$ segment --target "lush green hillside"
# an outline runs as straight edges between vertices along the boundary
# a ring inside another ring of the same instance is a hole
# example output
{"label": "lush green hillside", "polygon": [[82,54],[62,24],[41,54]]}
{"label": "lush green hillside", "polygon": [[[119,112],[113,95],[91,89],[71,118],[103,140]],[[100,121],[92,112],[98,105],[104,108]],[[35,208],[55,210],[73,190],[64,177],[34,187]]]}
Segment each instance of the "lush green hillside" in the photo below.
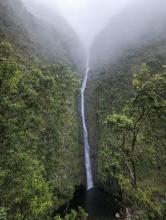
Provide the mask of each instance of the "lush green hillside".
{"label": "lush green hillside", "polygon": [[126,55],[118,59],[112,64],[108,65],[101,71],[92,70],[87,95],[87,102],[89,126],[91,141],[93,147],[94,169],[97,183],[104,187],[107,192],[114,193],[121,198],[124,206],[129,208],[127,212],[136,217],[141,216],[140,219],[164,219],[165,213],[166,190],[165,186],[166,178],[165,174],[166,170],[166,145],[165,147],[166,139],[165,133],[166,127],[166,108],[165,104],[166,100],[166,72],[165,68],[166,48],[166,42],[159,39],[149,43],[145,46],[124,52]]}
{"label": "lush green hillside", "polygon": [[106,191],[113,193],[122,200],[122,204],[126,209],[126,213],[136,219],[164,219],[166,212],[166,190],[165,186],[166,178],[165,174],[166,170],[166,138],[165,134],[166,126],[166,108],[165,104],[166,100],[166,76],[165,71],[166,56],[165,2],[161,0],[158,2],[148,0],[148,1],[139,1],[136,5],[135,3],[111,19],[109,23],[97,37],[93,45],[91,53],[91,72],[87,95],[87,114],[89,122],[90,140],[93,150],[93,160],[96,183],[104,187]]}
{"label": "lush green hillside", "polygon": [[[0,0],[0,138],[0,220],[32,220],[61,219],[60,216],[53,217],[59,207],[67,203],[72,197],[76,186],[84,183],[83,156],[78,113],[78,98],[80,91],[80,81],[79,76],[75,71],[81,68],[85,61],[84,52],[76,35],[68,24],[60,15],[56,14],[57,23],[52,22],[53,12],[50,11],[50,21],[47,16],[49,9],[41,7],[42,15],[37,13],[35,7],[32,15],[19,0]],[[128,16],[128,11],[122,12],[121,20],[116,18],[111,21],[96,39],[92,48],[91,69],[88,85],[86,107],[90,141],[92,148],[93,167],[95,182],[109,193],[114,195],[121,200],[122,209],[131,219],[152,220],[164,220],[166,215],[166,77],[166,37],[164,6],[157,10],[155,2],[149,14],[147,6],[143,10],[138,3],[137,8],[132,8],[133,13]],[[72,210],[64,219],[87,219],[87,215],[80,208],[77,213]],[[142,12],[142,17],[133,16],[136,9]],[[129,31],[134,33],[129,36]]]}
{"label": "lush green hillside", "polygon": [[43,11],[43,19],[39,16],[38,18],[34,15],[28,12],[26,8],[20,0],[16,0],[12,1],[8,0],[0,0],[0,28],[0,35],[5,36],[8,40],[13,42],[13,45],[19,52],[22,56],[26,56],[30,58],[36,55],[37,57],[50,63],[53,62],[63,62],[67,63],[75,68],[80,68],[83,63],[84,65],[84,52],[80,42],[73,30],[70,27],[65,20],[63,20],[57,13],[56,17],[56,21],[61,21],[60,27],[64,26],[67,32],[64,32],[64,30],[59,28],[48,21],[47,22]]}
{"label": "lush green hillside", "polygon": [[[83,180],[82,169],[82,152],[80,143],[76,100],[79,94],[80,82],[77,74],[71,69],[75,65],[67,60],[69,55],[67,51],[62,47],[60,53],[58,48],[49,51],[51,44],[45,47],[44,37],[58,40],[59,34],[54,30],[50,33],[50,29],[42,24],[26,11],[19,0],[9,1],[0,0],[0,4],[0,134],[0,219],[23,220],[51,219],[51,213],[60,206],[68,201],[72,198],[75,186],[80,184]],[[41,24],[45,33],[42,32],[41,38],[37,39],[41,30]]]}

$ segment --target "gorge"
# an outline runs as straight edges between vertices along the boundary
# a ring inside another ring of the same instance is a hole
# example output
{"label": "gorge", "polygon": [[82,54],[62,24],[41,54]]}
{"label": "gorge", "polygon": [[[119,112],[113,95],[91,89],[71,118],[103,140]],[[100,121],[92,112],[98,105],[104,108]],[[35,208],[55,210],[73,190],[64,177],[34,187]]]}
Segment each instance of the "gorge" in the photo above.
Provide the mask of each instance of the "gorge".
{"label": "gorge", "polygon": [[104,1],[96,0],[86,1],[76,0],[0,0],[0,170],[0,220],[74,220],[112,220],[116,219],[125,220],[135,219],[144,220],[164,220],[166,215],[166,133],[166,31],[166,2],[162,0],[133,0]]}

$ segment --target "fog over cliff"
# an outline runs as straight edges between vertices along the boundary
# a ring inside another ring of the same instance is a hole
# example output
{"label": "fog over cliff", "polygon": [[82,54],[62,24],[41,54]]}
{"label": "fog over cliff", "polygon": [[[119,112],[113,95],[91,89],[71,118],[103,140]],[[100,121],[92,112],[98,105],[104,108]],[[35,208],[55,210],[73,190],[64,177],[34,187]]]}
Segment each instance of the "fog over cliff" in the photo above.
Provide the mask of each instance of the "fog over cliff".
{"label": "fog over cliff", "polygon": [[155,39],[158,37],[161,38],[165,32],[166,16],[166,0],[116,0],[118,1],[110,0],[37,0],[22,0],[30,11],[37,16],[53,25],[58,29],[72,40],[74,41],[74,35],[67,34],[73,30],[79,38],[81,43],[87,51],[91,50],[91,58],[94,64],[98,64],[102,65],[114,60],[119,56],[121,56],[126,49],[137,48],[137,47]]}
{"label": "fog over cliff", "polygon": [[141,0],[137,1],[132,1],[125,9],[118,14],[114,16],[97,36],[94,41],[91,50],[91,54],[93,65],[103,66],[114,62],[118,58],[125,55],[129,50],[134,49],[134,50],[149,44],[153,44],[157,41],[161,41],[165,39],[166,31],[166,1],[162,0]]}
{"label": "fog over cliff", "polygon": [[[49,44],[49,51],[55,51],[52,53],[56,53],[60,54],[60,57],[61,61],[66,61],[66,58],[71,61],[71,63],[78,67],[82,66],[82,63],[84,63],[85,57],[85,53],[81,42],[76,32],[69,23],[61,14],[56,7],[52,7],[49,3],[48,1],[46,5],[45,2],[36,0],[22,0],[23,3],[25,7],[35,18],[37,20],[43,25],[43,30],[40,30],[40,33],[38,33],[38,38],[45,36],[45,45],[47,48]],[[44,27],[49,27],[49,31],[50,33],[48,34],[46,28]],[[53,38],[51,40],[47,38],[47,34],[48,36]]]}
{"label": "fog over cliff", "polygon": [[122,10],[128,5],[131,0],[119,0],[117,1],[111,0],[57,0],[23,0],[23,1],[29,10],[41,18],[46,19],[58,27],[65,29],[67,27],[63,27],[62,23],[57,17],[57,13],[61,14],[65,20],[67,20],[73,28],[78,35],[84,46],[88,49],[92,43],[95,37],[103,28],[107,24],[111,17],[112,17],[118,13]]}

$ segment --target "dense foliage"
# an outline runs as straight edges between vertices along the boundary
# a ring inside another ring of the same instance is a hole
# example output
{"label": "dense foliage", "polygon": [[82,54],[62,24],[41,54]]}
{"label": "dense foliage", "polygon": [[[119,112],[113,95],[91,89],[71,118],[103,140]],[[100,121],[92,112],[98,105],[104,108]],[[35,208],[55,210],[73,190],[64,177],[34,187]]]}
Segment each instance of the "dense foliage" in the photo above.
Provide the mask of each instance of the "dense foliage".
{"label": "dense foliage", "polygon": [[[72,198],[75,186],[83,182],[82,171],[82,152],[80,144],[79,128],[76,103],[80,85],[78,76],[67,66],[80,67],[84,60],[78,39],[74,42],[75,35],[69,27],[63,32],[55,26],[45,26],[43,22],[35,19],[23,6],[19,0],[0,0],[0,135],[0,220],[44,220],[48,219],[63,220],[83,220],[88,218],[86,214],[81,208],[77,212],[73,210],[64,217],[56,215],[56,210]],[[91,79],[88,90],[86,103],[91,145],[93,146],[92,154],[95,182],[99,184],[108,192],[120,197],[125,208],[128,207],[127,214],[136,219],[146,219],[161,220],[166,216],[166,136],[166,67],[164,66],[166,54],[165,36],[157,40],[150,36],[148,46],[142,44],[141,48],[126,50],[121,57],[110,61],[110,57],[108,56],[108,66],[101,65],[99,61],[95,68],[95,75]],[[109,50],[114,58],[117,51]],[[100,50],[98,54],[101,61],[102,54]],[[107,41],[103,41],[106,45],[108,55]],[[60,59],[63,63],[56,64]],[[70,36],[65,35],[71,31]]]}
{"label": "dense foliage", "polygon": [[134,216],[140,216],[141,219],[164,219],[165,213],[166,189],[165,185],[166,179],[165,170],[166,172],[166,138],[165,134],[166,126],[166,73],[165,66],[154,69],[157,63],[153,63],[150,67],[146,64],[143,64],[138,73],[133,75],[131,73],[126,74],[123,79],[123,74],[115,72],[117,75],[112,74],[105,80],[100,81],[95,88],[96,98],[95,104],[97,107],[96,111],[97,147],[95,154],[96,158],[97,180],[109,192],[115,192],[121,195],[123,201],[126,206],[131,208],[130,213]]}
{"label": "dense foliage", "polygon": [[57,216],[53,219],[58,220],[87,220],[88,216],[84,211],[83,209],[79,207],[79,209],[77,213],[75,210],[70,210],[72,211],[68,214],[65,214],[67,215],[63,218],[59,216]]}
{"label": "dense foliage", "polygon": [[2,216],[7,212],[7,219],[46,219],[52,207],[57,208],[71,198],[75,185],[80,183],[81,169],[80,162],[81,150],[79,143],[76,104],[76,97],[79,91],[79,81],[77,75],[68,68],[61,64],[51,65],[26,65],[15,53],[10,43],[6,42],[0,42],[0,92],[1,96],[0,115],[0,131],[1,135],[0,140],[1,145],[0,164],[0,200]]}
{"label": "dense foliage", "polygon": [[[61,24],[60,26],[52,24],[36,17],[27,11],[23,4],[20,0],[0,0],[0,134],[0,219],[21,219],[34,220],[41,219],[52,219],[51,216],[60,206],[65,204],[72,198],[75,186],[80,184],[83,180],[82,163],[82,151],[80,143],[78,118],[77,109],[77,98],[79,94],[80,83],[78,75],[74,71],[79,61],[80,68],[84,56],[81,46],[77,37],[65,20],[61,19],[60,15],[56,15]],[[66,28],[63,32],[63,26]],[[76,60],[73,55],[77,56]]]}

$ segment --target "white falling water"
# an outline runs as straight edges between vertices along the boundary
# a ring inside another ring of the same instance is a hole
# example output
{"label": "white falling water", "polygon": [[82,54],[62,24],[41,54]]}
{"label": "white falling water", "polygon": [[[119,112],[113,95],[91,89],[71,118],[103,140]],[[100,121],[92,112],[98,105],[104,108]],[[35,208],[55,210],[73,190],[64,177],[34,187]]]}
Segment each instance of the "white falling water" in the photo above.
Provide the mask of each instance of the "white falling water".
{"label": "white falling water", "polygon": [[90,151],[90,147],[88,139],[88,132],[86,124],[85,115],[85,93],[87,82],[89,70],[89,65],[87,64],[86,70],[82,86],[81,91],[81,113],[83,126],[84,136],[84,143],[85,159],[85,164],[87,180],[87,188],[88,190],[92,188],[93,186],[92,168],[91,163]]}

